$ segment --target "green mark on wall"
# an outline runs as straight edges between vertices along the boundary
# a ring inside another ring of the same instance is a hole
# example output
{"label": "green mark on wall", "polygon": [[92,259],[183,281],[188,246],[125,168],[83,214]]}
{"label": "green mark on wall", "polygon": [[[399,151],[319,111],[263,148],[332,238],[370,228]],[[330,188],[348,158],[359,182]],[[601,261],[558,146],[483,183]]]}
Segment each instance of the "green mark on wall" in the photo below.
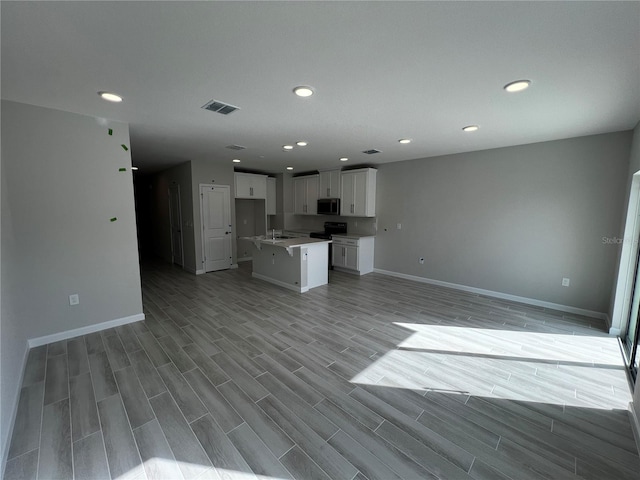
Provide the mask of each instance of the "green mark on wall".
{"label": "green mark on wall", "polygon": [[125,145],[123,144],[121,145],[124,150],[127,151],[128,151],[128,147]]}
{"label": "green mark on wall", "polygon": [[113,129],[109,128],[108,131],[108,135],[112,136],[113,132]]}
{"label": "green mark on wall", "polygon": [[126,172],[126,168],[119,168],[119,172]]}
{"label": "green mark on wall", "polygon": [[110,220],[110,222],[115,222],[117,219],[117,217],[112,217]]}

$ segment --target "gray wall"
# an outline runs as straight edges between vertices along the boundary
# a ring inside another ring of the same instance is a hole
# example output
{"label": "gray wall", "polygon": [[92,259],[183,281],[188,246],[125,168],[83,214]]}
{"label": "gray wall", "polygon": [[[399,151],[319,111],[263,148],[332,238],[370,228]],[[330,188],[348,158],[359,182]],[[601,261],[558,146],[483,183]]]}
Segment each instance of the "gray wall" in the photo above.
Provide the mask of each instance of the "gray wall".
{"label": "gray wall", "polygon": [[[27,340],[142,313],[141,290],[136,234],[130,152],[121,148],[121,144],[129,145],[128,125],[59,111],[2,101],[2,285],[1,352],[2,372],[1,436],[3,455],[12,416]],[[70,308],[67,297],[75,292],[80,295],[80,304]],[[127,172],[118,172],[119,167],[127,167]],[[113,128],[113,136],[108,135],[108,128]]]}
{"label": "gray wall", "polygon": [[[217,163],[213,160],[203,159],[198,159],[191,162],[193,188],[192,188],[194,232],[201,232],[202,227],[200,217],[200,208],[199,185],[204,184],[226,185],[230,186],[230,194],[232,230],[232,238],[237,238],[235,222],[235,202],[234,171],[231,163]],[[202,242],[202,238],[199,233],[194,236],[196,265],[198,270],[203,269]],[[234,264],[237,263],[236,241],[232,241],[232,260]]]}
{"label": "gray wall", "polygon": [[1,209],[0,290],[0,419],[0,475],[2,475],[8,452],[8,442],[16,398],[20,388],[19,382],[21,377],[24,358],[27,350],[26,339],[30,336],[20,318],[15,301],[23,281],[21,268],[15,255],[17,249],[5,176],[4,171],[5,158],[3,154],[1,173]]}
{"label": "gray wall", "polygon": [[[375,259],[376,268],[601,312],[608,312],[618,247],[603,244],[602,238],[619,236],[632,137],[631,131],[607,134],[380,165],[377,184],[378,230]],[[571,278],[571,287],[561,287],[562,276]],[[418,258],[425,257],[425,265],[419,265]]]}
{"label": "gray wall", "polygon": [[168,262],[172,261],[169,201],[168,193],[170,185],[179,185],[181,209],[184,258],[184,268],[195,273],[196,267],[194,236],[192,182],[191,162],[186,162],[163,171],[155,175],[152,181],[153,189],[153,195],[152,216],[154,253]]}

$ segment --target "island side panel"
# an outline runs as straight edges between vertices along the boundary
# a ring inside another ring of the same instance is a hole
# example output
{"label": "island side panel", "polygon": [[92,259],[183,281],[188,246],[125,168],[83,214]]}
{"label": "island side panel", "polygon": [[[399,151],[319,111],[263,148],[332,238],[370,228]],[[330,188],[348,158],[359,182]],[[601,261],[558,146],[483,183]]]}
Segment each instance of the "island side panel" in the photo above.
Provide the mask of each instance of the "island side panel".
{"label": "island side panel", "polygon": [[297,247],[292,248],[293,256],[290,256],[285,248],[275,245],[261,244],[261,250],[253,245],[252,255],[253,259],[253,276],[260,279],[265,280],[295,291],[302,292],[308,289],[306,286],[302,287],[301,276],[302,269],[301,260],[301,249]]}
{"label": "island side panel", "polygon": [[330,248],[330,243],[319,243],[315,244],[306,245],[307,255],[306,265],[307,271],[307,283],[309,289],[324,285],[328,283],[328,248]]}

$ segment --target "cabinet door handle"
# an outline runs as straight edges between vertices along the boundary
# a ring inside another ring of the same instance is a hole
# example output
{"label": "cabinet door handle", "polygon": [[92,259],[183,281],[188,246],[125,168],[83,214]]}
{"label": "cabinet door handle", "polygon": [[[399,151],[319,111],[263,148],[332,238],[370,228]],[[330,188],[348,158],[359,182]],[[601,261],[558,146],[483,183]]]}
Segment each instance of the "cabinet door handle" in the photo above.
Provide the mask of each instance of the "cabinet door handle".
{"label": "cabinet door handle", "polygon": [[327,197],[330,197],[330,188],[327,188]]}
{"label": "cabinet door handle", "polygon": [[354,204],[351,204],[350,209],[350,213],[354,213]]}
{"label": "cabinet door handle", "polygon": [[253,196],[253,187],[250,187],[250,196]]}

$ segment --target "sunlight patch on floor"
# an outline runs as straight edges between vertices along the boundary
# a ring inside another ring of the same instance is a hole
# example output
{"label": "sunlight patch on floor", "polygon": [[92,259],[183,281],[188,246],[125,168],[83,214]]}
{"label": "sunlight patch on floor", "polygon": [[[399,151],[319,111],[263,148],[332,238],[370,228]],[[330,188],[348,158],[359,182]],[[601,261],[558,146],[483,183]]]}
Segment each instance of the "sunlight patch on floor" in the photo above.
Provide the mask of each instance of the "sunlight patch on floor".
{"label": "sunlight patch on floor", "polygon": [[[185,478],[198,478],[216,480],[286,480],[281,477],[266,476],[254,473],[247,468],[250,471],[231,470],[222,468],[215,468],[210,466],[178,461],[171,459],[156,457],[152,457],[144,462],[144,469],[147,474],[147,478],[178,479]],[[145,478],[141,464],[138,467],[130,470],[116,478],[118,480],[124,480]]]}
{"label": "sunlight patch on floor", "polygon": [[601,409],[627,409],[631,397],[624,365],[616,338],[579,336],[417,324],[398,323],[397,325],[416,332],[398,344],[398,349],[372,357],[373,363],[350,380],[354,383],[426,391],[433,390],[449,394],[478,396],[541,403]]}

